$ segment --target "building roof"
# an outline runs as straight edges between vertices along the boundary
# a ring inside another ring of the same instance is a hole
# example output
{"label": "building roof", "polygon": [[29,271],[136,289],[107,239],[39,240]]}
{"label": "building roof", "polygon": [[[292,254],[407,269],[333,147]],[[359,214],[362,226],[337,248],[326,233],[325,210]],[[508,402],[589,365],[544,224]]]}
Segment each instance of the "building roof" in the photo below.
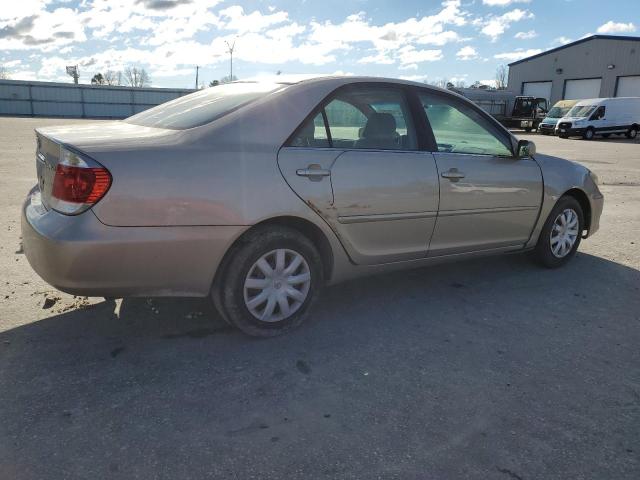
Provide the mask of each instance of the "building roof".
{"label": "building roof", "polygon": [[640,37],[630,36],[604,35],[593,35],[546,51],[545,51],[535,55],[518,60],[508,64],[510,67],[548,54],[586,42],[597,39],[613,40],[634,41],[640,41]]}

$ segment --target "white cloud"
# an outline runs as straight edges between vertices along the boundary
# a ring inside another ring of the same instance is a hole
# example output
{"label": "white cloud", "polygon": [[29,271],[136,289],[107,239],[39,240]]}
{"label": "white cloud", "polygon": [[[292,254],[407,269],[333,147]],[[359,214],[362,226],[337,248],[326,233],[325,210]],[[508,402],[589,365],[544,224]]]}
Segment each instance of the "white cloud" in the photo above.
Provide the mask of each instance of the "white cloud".
{"label": "white cloud", "polygon": [[[347,56],[354,62],[383,65],[394,65],[403,70],[417,70],[420,64],[442,60],[444,45],[466,41],[457,29],[471,22],[471,15],[462,7],[462,0],[444,0],[432,15],[411,17],[392,22],[375,22],[362,11],[337,21],[312,20],[307,23],[293,21],[287,12],[266,4],[263,10],[247,10],[237,5],[221,5],[222,0],[83,0],[76,3],[63,0],[7,0],[0,9],[0,51],[32,50],[34,58],[22,68],[36,71],[41,80],[68,80],[64,72],[64,65],[79,64],[83,79],[99,71],[119,70],[131,65],[144,67],[154,76],[161,77],[186,75],[197,65],[208,67],[229,61],[224,40],[237,42],[233,58],[247,63],[273,65],[294,62],[306,65],[322,66]],[[458,58],[474,58],[469,47]]]}
{"label": "white cloud", "polygon": [[474,59],[478,57],[478,53],[474,47],[468,46],[466,46],[462,48],[456,53],[456,57],[461,60],[470,60]]}
{"label": "white cloud", "polygon": [[506,52],[494,55],[494,58],[497,59],[510,61],[514,61],[531,56],[541,53],[543,51],[540,49],[530,49],[526,50],[520,49],[515,50],[517,51],[510,52]]}
{"label": "white cloud", "polygon": [[530,39],[537,37],[538,35],[535,30],[531,30],[527,31],[523,31],[519,32],[514,35],[514,38],[523,40]]}
{"label": "white cloud", "polygon": [[573,40],[570,38],[563,36],[562,36],[555,38],[553,41],[554,44],[563,45],[569,43],[571,43]]}
{"label": "white cloud", "polygon": [[[0,15],[5,18],[0,21],[0,50],[16,50],[35,49],[47,52],[73,42],[82,42],[87,39],[83,26],[77,20],[77,11],[67,8],[59,8],[52,11],[36,11],[27,16],[20,18],[12,18],[7,15],[14,15],[22,10],[9,8],[9,13],[3,11]],[[35,2],[43,6],[43,2]]]}
{"label": "white cloud", "polygon": [[494,6],[500,6],[502,7],[507,6],[514,3],[530,3],[531,0],[482,0],[483,5]]}
{"label": "white cloud", "polygon": [[[417,50],[416,45],[425,45],[442,46],[448,43],[463,40],[458,33],[448,28],[450,26],[461,26],[467,23],[468,12],[461,10],[461,0],[450,0],[442,3],[442,10],[433,15],[420,18],[412,18],[399,22],[392,22],[381,25],[372,24],[363,11],[346,18],[344,22],[336,24],[330,21],[322,23],[311,21],[311,32],[308,39],[311,44],[321,45],[329,51],[348,50],[358,44],[371,45],[376,52],[361,59],[361,63],[391,64],[399,60],[401,64],[415,63],[408,54],[398,56],[397,52],[406,47],[410,46]],[[435,50],[429,50],[433,53],[423,53],[421,58],[430,58],[421,61],[431,61],[440,55],[434,54]]]}
{"label": "white cloud", "polygon": [[358,60],[358,63],[369,64],[391,64],[395,63],[395,60],[384,53],[377,53],[375,54],[366,56]]}
{"label": "white cloud", "polygon": [[482,22],[482,27],[481,32],[485,35],[490,37],[492,41],[496,41],[506,30],[510,28],[513,23],[527,19],[531,19],[534,18],[534,14],[526,10],[515,9],[499,16],[491,16]]}
{"label": "white cloud", "polygon": [[[142,42],[152,45],[160,45],[164,42],[191,39],[198,32],[220,26],[219,18],[211,10],[222,0],[193,0],[186,2],[159,0],[144,1],[118,0],[92,0],[89,8],[80,15],[81,20],[92,30],[95,37],[110,39],[112,35],[117,38],[125,34],[137,33],[152,34]],[[158,8],[164,5],[167,8]]]}
{"label": "white cloud", "polygon": [[3,22],[5,21],[18,19],[32,15],[43,10],[53,0],[21,0],[19,1],[4,1],[0,10],[0,27],[4,27]]}
{"label": "white cloud", "polygon": [[601,34],[624,33],[631,33],[636,31],[636,26],[632,22],[626,23],[617,23],[610,20],[604,24],[598,27],[597,32]]}
{"label": "white cloud", "polygon": [[219,15],[223,21],[222,28],[235,31],[240,35],[249,32],[259,32],[271,26],[285,22],[289,19],[287,12],[279,11],[265,15],[258,11],[255,11],[249,14],[245,14],[242,6],[232,6],[220,11]]}
{"label": "white cloud", "polygon": [[407,46],[400,49],[399,54],[399,59],[402,65],[408,64],[437,61],[443,58],[442,50],[436,49],[428,49],[418,50],[411,46]]}
{"label": "white cloud", "polygon": [[492,87],[492,88],[496,88],[496,80],[494,79],[489,79],[485,80],[479,80],[480,84]]}
{"label": "white cloud", "polygon": [[21,64],[22,62],[22,61],[18,59],[16,60],[9,61],[3,62],[3,64],[2,65],[7,68],[12,68],[17,66]]}

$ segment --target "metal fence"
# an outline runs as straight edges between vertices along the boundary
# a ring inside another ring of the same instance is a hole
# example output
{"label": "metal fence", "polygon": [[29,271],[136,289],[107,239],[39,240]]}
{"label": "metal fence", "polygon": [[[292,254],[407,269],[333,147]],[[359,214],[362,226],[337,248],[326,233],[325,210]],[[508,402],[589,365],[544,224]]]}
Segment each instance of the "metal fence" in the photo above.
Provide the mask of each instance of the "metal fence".
{"label": "metal fence", "polygon": [[9,116],[33,116],[87,118],[124,118],[154,106],[193,92],[191,89],[152,88],[139,88],[112,86],[77,85],[65,83],[7,80],[0,80],[0,115]]}

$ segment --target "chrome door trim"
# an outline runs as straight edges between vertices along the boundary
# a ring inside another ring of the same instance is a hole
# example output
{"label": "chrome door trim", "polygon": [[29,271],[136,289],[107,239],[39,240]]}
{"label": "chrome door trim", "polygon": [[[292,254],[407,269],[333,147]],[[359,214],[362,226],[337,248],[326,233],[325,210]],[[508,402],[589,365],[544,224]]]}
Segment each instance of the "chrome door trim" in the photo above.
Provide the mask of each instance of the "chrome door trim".
{"label": "chrome door trim", "polygon": [[363,215],[349,216],[339,216],[338,219],[339,223],[344,224],[349,224],[370,222],[402,220],[424,218],[434,218],[437,216],[437,212],[433,211],[427,212],[404,213],[386,214]]}

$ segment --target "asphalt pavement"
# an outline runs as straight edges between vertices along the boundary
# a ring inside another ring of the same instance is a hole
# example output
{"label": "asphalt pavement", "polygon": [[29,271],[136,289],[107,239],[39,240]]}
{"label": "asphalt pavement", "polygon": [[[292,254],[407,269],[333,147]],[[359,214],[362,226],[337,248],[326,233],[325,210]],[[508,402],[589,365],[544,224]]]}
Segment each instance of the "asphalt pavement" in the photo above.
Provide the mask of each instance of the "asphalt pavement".
{"label": "asphalt pavement", "polygon": [[19,219],[21,201],[35,181],[34,126],[83,121],[0,118],[0,357],[0,479],[286,479],[489,479],[506,480],[557,479],[638,480],[640,474],[640,141],[608,139],[589,142],[531,135],[540,152],[575,159],[599,174],[606,203],[599,233],[582,243],[577,257],[565,268],[551,271],[539,268],[522,255],[503,256],[382,275],[328,287],[308,323],[290,335],[266,340],[251,339],[226,326],[204,299],[87,299],[59,293],[39,279],[29,266],[21,249]]}

